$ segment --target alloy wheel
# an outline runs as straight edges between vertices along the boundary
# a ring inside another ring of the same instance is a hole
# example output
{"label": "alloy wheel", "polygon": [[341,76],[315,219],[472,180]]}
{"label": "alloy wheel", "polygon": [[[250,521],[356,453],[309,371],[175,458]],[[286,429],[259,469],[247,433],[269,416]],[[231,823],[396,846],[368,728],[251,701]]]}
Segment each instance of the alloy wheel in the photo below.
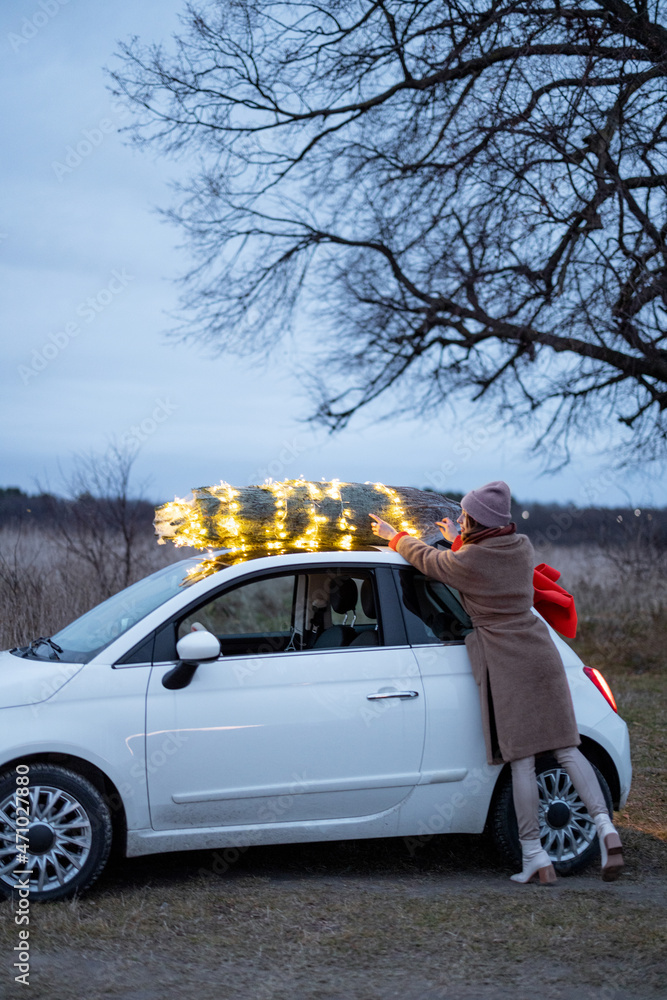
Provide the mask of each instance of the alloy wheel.
{"label": "alloy wheel", "polygon": [[596,827],[566,771],[556,766],[537,775],[540,798],[539,816],[540,822],[540,834],[543,846],[554,862],[568,862],[578,857],[589,848],[596,836]]}
{"label": "alloy wheel", "polygon": [[[64,887],[76,877],[90,856],[93,843],[93,834],[89,814],[74,794],[52,785],[42,783],[29,786],[27,798],[16,799],[15,794],[7,795],[0,804],[0,879],[10,888],[23,876],[13,874],[17,871],[31,870],[30,887],[38,893]],[[16,803],[24,804],[28,811],[28,823],[24,826]],[[18,855],[25,846],[27,863],[20,862]]]}

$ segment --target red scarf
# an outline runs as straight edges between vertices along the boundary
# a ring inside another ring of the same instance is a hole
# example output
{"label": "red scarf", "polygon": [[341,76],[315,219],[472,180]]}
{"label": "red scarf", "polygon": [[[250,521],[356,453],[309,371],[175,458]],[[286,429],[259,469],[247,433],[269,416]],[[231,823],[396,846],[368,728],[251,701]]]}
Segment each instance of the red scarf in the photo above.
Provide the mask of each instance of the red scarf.
{"label": "red scarf", "polygon": [[474,543],[487,538],[512,534],[516,532],[516,524],[513,522],[502,527],[488,528],[484,528],[474,531],[461,533],[461,544]]}

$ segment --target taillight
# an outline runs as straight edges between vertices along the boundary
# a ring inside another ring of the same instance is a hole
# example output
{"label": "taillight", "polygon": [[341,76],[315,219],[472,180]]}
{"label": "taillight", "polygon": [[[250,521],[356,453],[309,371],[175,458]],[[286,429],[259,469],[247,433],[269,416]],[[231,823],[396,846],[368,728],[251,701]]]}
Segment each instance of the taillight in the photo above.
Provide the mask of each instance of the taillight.
{"label": "taillight", "polygon": [[600,671],[595,668],[585,666],[583,669],[585,673],[603,695],[612,709],[618,714],[618,711],[614,696],[608,684]]}

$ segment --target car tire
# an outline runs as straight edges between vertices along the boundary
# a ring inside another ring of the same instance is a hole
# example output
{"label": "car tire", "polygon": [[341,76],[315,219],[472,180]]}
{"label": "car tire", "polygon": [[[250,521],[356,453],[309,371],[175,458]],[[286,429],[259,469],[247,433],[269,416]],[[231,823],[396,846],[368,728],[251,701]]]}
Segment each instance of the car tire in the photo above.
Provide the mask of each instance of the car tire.
{"label": "car tire", "polygon": [[[599,845],[594,824],[566,772],[553,757],[542,757],[535,761],[540,800],[540,833],[542,844],[549,855],[558,874],[567,875],[582,871],[592,864],[599,856]],[[520,870],[522,859],[512,793],[511,772],[509,766],[500,780],[499,788],[493,804],[490,825],[493,841],[500,854],[507,863]],[[610,815],[613,815],[613,804],[609,787],[604,777],[596,767],[592,765],[602,790]]]}
{"label": "car tire", "polygon": [[[110,810],[99,791],[90,781],[73,771],[57,765],[32,763],[23,776],[13,770],[0,776],[0,896],[9,897],[18,889],[17,882],[27,877],[16,872],[31,870],[29,900],[40,902],[67,899],[89,887],[101,873],[109,856],[112,840],[112,826]],[[17,855],[25,841],[21,836],[17,837],[17,829],[29,838],[25,864]],[[28,819],[18,806],[26,803],[26,797],[16,797],[17,788],[27,789]],[[29,781],[19,781],[24,776]]]}

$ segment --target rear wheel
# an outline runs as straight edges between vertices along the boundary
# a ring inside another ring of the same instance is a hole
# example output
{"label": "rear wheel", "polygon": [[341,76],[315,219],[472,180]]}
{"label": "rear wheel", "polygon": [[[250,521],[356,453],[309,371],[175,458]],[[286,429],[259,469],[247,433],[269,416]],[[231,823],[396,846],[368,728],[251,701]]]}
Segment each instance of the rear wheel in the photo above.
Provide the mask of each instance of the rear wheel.
{"label": "rear wheel", "polygon": [[[582,871],[599,857],[599,846],[594,823],[577,793],[567,772],[551,757],[544,757],[535,762],[540,801],[539,810],[540,835],[543,846],[550,856],[557,872],[564,875]],[[512,794],[511,772],[509,767],[501,779],[502,784],[496,797],[491,818],[491,828],[494,841],[501,854],[509,864],[521,869],[521,851]],[[604,777],[593,765],[596,776],[600,784],[610,815],[614,815],[610,790]]]}
{"label": "rear wheel", "polygon": [[[110,811],[98,790],[86,779],[72,771],[56,765],[32,763],[23,775],[13,771],[0,776],[0,895],[10,896],[28,877],[31,901],[48,901],[68,898],[85,889],[98,877],[107,861],[111,847],[112,831]],[[30,876],[19,873],[32,871]]]}

